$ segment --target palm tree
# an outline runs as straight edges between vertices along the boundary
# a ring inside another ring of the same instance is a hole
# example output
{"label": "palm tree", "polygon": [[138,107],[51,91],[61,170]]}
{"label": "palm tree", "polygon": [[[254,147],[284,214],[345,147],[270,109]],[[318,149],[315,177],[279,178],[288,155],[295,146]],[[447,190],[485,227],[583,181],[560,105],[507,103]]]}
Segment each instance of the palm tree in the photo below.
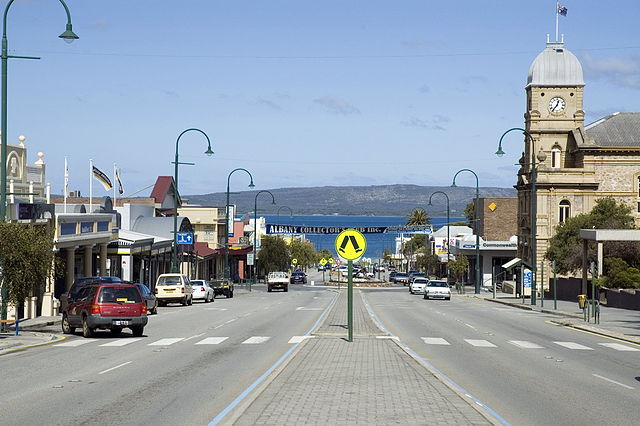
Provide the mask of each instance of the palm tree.
{"label": "palm tree", "polygon": [[424,209],[420,209],[416,208],[411,213],[407,222],[407,225],[411,226],[422,225],[426,225],[431,221]]}

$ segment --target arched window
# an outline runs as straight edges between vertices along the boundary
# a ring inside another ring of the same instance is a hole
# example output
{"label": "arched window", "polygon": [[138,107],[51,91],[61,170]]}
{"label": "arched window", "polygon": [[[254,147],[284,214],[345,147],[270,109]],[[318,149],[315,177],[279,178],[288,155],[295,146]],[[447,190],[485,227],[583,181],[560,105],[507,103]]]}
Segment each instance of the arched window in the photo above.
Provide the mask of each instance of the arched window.
{"label": "arched window", "polygon": [[566,200],[562,200],[559,204],[559,223],[563,222],[570,217],[570,202]]}
{"label": "arched window", "polygon": [[561,148],[557,145],[556,145],[552,148],[551,155],[551,167],[554,168],[560,168],[561,166]]}

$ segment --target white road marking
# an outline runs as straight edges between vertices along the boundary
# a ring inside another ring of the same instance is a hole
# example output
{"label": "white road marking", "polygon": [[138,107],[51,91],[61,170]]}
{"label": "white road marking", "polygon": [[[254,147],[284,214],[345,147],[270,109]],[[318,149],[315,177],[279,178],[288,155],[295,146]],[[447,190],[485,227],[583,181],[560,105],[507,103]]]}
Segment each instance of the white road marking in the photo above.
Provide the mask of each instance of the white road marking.
{"label": "white road marking", "polygon": [[594,349],[589,347],[578,343],[572,342],[556,342],[558,341],[554,342],[554,343],[559,345],[570,349],[581,350],[592,350]]}
{"label": "white road marking", "polygon": [[233,322],[237,320],[237,318],[232,318],[234,319],[231,319],[225,322],[224,324],[228,324]]}
{"label": "white road marking", "polygon": [[293,344],[301,343],[303,341],[307,339],[313,338],[316,336],[293,336],[288,342],[288,343]]}
{"label": "white road marking", "polygon": [[508,342],[510,343],[521,348],[528,349],[542,349],[543,347],[535,343],[534,343],[527,341],[517,341],[513,340]]}
{"label": "white road marking", "polygon": [[184,338],[164,338],[152,343],[148,344],[148,346],[166,346],[171,345],[180,341],[184,340]]}
{"label": "white road marking", "polygon": [[473,325],[465,323],[465,326],[469,327],[475,330],[477,328],[473,326]]}
{"label": "white road marking", "polygon": [[142,340],[142,338],[125,338],[123,339],[119,339],[115,341],[112,341],[101,345],[99,346],[115,347],[119,347],[123,346]]}
{"label": "white road marking", "polygon": [[129,364],[133,362],[132,361],[128,361],[128,362],[123,363],[119,365],[108,369],[100,372],[98,374],[100,375],[114,370],[121,367]]}
{"label": "white road marking", "polygon": [[593,376],[609,382],[631,390],[635,389],[635,388],[621,383],[597,374],[593,374]]}
{"label": "white road marking", "polygon": [[399,337],[397,336],[382,335],[378,335],[377,337],[376,335],[376,339],[386,339],[399,340]]}
{"label": "white road marking", "polygon": [[219,344],[228,339],[228,337],[208,337],[196,343],[196,345],[215,345]]}
{"label": "white road marking", "polygon": [[68,341],[58,344],[53,345],[53,346],[58,347],[75,347],[89,343],[96,341],[96,339],[75,339],[77,340],[72,340]]}
{"label": "white road marking", "polygon": [[639,349],[629,346],[623,344],[615,343],[600,343],[598,344],[613,349],[620,351],[640,351],[640,349]]}
{"label": "white road marking", "polygon": [[497,347],[497,346],[490,342],[486,340],[478,339],[464,339],[465,341],[473,346],[478,347]]}
{"label": "white road marking", "polygon": [[206,333],[202,333],[195,335],[184,339],[184,341],[187,341],[201,336],[205,334]]}
{"label": "white road marking", "polygon": [[265,342],[271,338],[267,336],[253,336],[242,342],[242,344],[260,344]]}
{"label": "white road marking", "polygon": [[451,345],[448,341],[443,338],[427,337],[421,337],[425,344],[434,345]]}
{"label": "white road marking", "polygon": [[311,308],[303,307],[300,307],[296,308],[296,311],[304,310],[305,311],[318,311],[324,309],[322,308]]}
{"label": "white road marking", "polygon": [[226,311],[229,309],[225,308],[204,308],[204,310],[221,311]]}

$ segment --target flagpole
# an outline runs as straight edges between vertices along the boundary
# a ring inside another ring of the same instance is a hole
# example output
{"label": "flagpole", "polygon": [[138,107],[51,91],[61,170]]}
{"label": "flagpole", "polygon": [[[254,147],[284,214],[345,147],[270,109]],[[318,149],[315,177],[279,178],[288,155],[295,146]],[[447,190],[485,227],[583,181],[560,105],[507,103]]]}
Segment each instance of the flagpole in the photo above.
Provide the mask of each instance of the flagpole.
{"label": "flagpole", "polygon": [[64,162],[65,169],[64,174],[64,212],[66,215],[67,211],[67,207],[68,189],[68,165],[67,158],[65,155]]}
{"label": "flagpole", "polygon": [[556,5],[556,9],[555,13],[556,17],[556,23],[555,40],[556,44],[558,42],[559,26],[559,9],[560,5],[559,4],[559,0],[557,0]]}
{"label": "flagpole", "polygon": [[116,207],[117,199],[116,191],[117,181],[117,172],[116,163],[113,163],[113,195],[114,201],[113,205],[114,209]]}
{"label": "flagpole", "polygon": [[89,213],[93,212],[92,211],[92,200],[93,190],[93,186],[92,181],[93,183],[93,162],[91,158],[90,161],[90,173],[89,178],[90,176],[89,195]]}

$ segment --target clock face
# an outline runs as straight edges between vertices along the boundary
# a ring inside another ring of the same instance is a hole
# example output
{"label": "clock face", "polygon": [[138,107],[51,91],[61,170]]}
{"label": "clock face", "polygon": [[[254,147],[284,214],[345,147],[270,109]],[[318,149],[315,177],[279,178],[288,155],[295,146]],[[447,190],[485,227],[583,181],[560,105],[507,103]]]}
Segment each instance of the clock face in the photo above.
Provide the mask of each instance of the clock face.
{"label": "clock face", "polygon": [[559,97],[554,97],[550,100],[549,105],[549,110],[553,113],[558,113],[564,111],[566,104],[563,98]]}

